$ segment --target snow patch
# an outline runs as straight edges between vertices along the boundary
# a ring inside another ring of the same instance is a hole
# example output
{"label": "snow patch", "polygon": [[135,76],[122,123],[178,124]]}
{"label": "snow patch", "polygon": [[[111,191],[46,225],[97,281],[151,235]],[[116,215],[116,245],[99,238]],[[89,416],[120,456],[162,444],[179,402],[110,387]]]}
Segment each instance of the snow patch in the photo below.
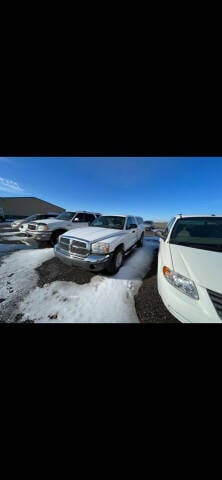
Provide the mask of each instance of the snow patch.
{"label": "snow patch", "polygon": [[33,319],[40,323],[57,323],[55,322],[75,323],[138,323],[138,319],[136,314],[134,300],[134,292],[127,288],[127,282],[113,279],[109,279],[99,275],[92,278],[90,284],[79,285],[72,282],[67,282],[57,281],[42,288],[36,287],[26,298],[20,306],[20,310],[24,315],[23,319]]}
{"label": "snow patch", "polygon": [[38,275],[35,269],[47,260],[51,259],[54,254],[52,248],[41,250],[30,248],[24,245],[0,245],[0,252],[6,253],[11,251],[10,248],[15,248],[19,250],[25,250],[13,253],[8,257],[4,258],[0,270],[0,297],[7,299],[12,293],[17,294],[17,293],[21,294],[22,292],[27,293],[33,288],[35,287],[38,280]]}
{"label": "snow patch", "polygon": [[13,236],[16,234],[19,234],[20,233],[19,229],[18,231],[9,232],[5,233],[0,233],[0,234],[2,237]]}
{"label": "snow patch", "polygon": [[[31,249],[33,248],[31,246],[27,246],[23,244],[0,244],[0,257],[1,257],[7,254],[7,253],[14,252],[18,250],[22,250]],[[1,270],[0,273],[1,275]]]}
{"label": "snow patch", "polygon": [[144,237],[144,243],[143,248],[135,249],[129,257],[126,257],[125,261],[119,272],[113,277],[119,279],[142,279],[146,275],[153,258],[154,250],[159,247],[156,240],[153,236],[151,241]]}
{"label": "snow patch", "polygon": [[50,284],[46,284],[43,288],[37,287],[28,295],[20,305],[20,312],[24,314],[23,320],[34,320],[40,323],[58,323],[62,322],[69,323],[137,323],[139,322],[136,312],[134,298],[142,284],[142,279],[146,274],[150,267],[153,258],[154,252],[158,245],[156,241],[150,242],[144,242],[143,248],[137,249],[126,259],[123,266],[116,275],[110,277],[106,277],[102,275],[95,275],[88,284],[81,285],[71,282],[56,281]]}

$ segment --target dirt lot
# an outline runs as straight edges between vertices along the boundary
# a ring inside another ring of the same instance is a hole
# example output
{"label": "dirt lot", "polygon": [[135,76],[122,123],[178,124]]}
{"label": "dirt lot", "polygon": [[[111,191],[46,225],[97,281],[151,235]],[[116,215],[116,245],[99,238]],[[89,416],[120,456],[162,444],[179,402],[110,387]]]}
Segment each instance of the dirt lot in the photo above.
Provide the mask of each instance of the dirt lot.
{"label": "dirt lot", "polygon": [[171,315],[165,307],[158,293],[157,288],[157,254],[154,258],[150,271],[147,274],[143,281],[143,284],[138,293],[135,299],[135,304],[136,310],[139,320],[143,323],[179,323],[176,318]]}
{"label": "dirt lot", "polygon": [[[157,291],[156,277],[157,265],[157,251],[151,267],[151,268],[146,276],[135,300],[135,304],[137,315],[141,323],[177,323],[177,320],[167,311],[162,302]],[[38,286],[42,287],[46,284],[59,280],[64,281],[72,281],[78,284],[82,284],[89,283],[94,274],[77,268],[74,269],[61,263],[58,259],[54,258],[47,261],[37,268],[38,276],[39,274]],[[21,321],[20,317],[16,315],[17,306],[21,298],[17,298],[11,303],[10,310],[7,315],[10,315],[10,321]],[[7,225],[4,226],[0,225],[0,244],[9,245],[10,243],[10,237],[6,238],[1,237],[1,233],[13,232],[10,228],[6,229]],[[20,240],[12,240],[15,247],[15,252],[21,245]],[[153,236],[153,232],[146,232],[145,236]],[[3,302],[0,308],[2,307],[2,317],[4,313]],[[20,234],[15,233],[15,236],[19,238]],[[6,251],[2,256],[8,254]],[[28,246],[24,246],[24,248],[29,248]]]}
{"label": "dirt lot", "polygon": [[[139,320],[143,323],[179,323],[176,318],[171,315],[165,307],[158,293],[157,286],[157,257],[158,251],[157,251],[152,263],[151,268],[143,280],[143,284],[138,293],[135,299],[135,304],[136,310]],[[159,228],[165,228],[167,224],[155,224]],[[150,232],[145,232],[145,236],[152,237],[154,233]]]}

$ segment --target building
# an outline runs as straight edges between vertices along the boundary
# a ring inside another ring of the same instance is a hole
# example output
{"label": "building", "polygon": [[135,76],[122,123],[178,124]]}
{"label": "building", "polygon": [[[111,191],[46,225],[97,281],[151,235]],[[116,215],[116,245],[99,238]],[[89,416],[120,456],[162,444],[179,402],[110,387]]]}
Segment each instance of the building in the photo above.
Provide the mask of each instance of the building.
{"label": "building", "polygon": [[21,218],[29,216],[33,214],[40,213],[50,213],[59,212],[58,213],[65,211],[65,209],[36,197],[0,197],[0,210],[3,209],[5,217]]}

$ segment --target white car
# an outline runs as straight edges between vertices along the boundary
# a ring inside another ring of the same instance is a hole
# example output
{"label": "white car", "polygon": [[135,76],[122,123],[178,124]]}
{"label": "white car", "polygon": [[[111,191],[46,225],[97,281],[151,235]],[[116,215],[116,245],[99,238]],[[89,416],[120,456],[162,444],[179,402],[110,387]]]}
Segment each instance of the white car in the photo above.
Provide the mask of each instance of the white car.
{"label": "white car", "polygon": [[75,230],[71,230],[59,237],[58,242],[54,248],[55,256],[68,265],[97,272],[105,269],[111,273],[116,273],[124,262],[124,256],[128,254],[135,246],[141,247],[143,244],[144,232],[145,228],[141,217],[135,217],[131,215],[102,215],[91,223],[88,227]]}
{"label": "white car", "polygon": [[25,234],[28,229],[28,226],[29,222],[35,221],[38,220],[43,220],[48,219],[55,218],[60,214],[58,213],[48,212],[50,213],[40,214],[33,214],[33,215],[28,217],[20,223],[19,227],[19,231]]}
{"label": "white car", "polygon": [[160,244],[158,256],[158,273],[157,280],[159,293],[166,307],[173,316],[183,323],[222,323],[222,216],[211,215],[187,216],[178,215],[170,221],[165,231],[160,236]]}
{"label": "white car", "polygon": [[25,218],[13,220],[13,222],[11,224],[11,228],[14,229],[18,229],[21,224],[25,221],[27,217],[25,217]]}
{"label": "white car", "polygon": [[41,213],[34,214],[30,216],[20,219],[18,219],[14,220],[11,224],[11,228],[14,229],[18,229],[22,232],[24,233],[27,229],[28,227],[28,223],[35,220],[51,218],[52,217],[56,218],[59,214],[60,213],[52,212],[48,212],[39,214]]}

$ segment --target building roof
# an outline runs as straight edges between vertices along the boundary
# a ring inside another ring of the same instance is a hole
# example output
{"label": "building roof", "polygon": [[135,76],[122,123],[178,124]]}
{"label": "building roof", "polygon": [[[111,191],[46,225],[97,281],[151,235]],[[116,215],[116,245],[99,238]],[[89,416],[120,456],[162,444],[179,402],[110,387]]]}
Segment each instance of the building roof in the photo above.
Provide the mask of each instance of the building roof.
{"label": "building roof", "polygon": [[61,209],[65,210],[64,208],[52,203],[46,200],[42,199],[38,198],[40,197],[31,196],[27,196],[11,197],[6,196],[4,197],[0,197],[0,200],[4,200],[2,201],[8,200],[6,201],[11,200],[15,200],[17,201],[21,199],[23,200],[26,199],[34,199],[51,204],[59,208],[63,208]]}
{"label": "building roof", "polygon": [[5,215],[26,216],[32,215],[37,212],[44,213],[50,211],[54,211],[59,213],[66,210],[64,208],[37,197],[32,196],[16,197],[8,197],[0,197],[0,207],[2,207]]}

